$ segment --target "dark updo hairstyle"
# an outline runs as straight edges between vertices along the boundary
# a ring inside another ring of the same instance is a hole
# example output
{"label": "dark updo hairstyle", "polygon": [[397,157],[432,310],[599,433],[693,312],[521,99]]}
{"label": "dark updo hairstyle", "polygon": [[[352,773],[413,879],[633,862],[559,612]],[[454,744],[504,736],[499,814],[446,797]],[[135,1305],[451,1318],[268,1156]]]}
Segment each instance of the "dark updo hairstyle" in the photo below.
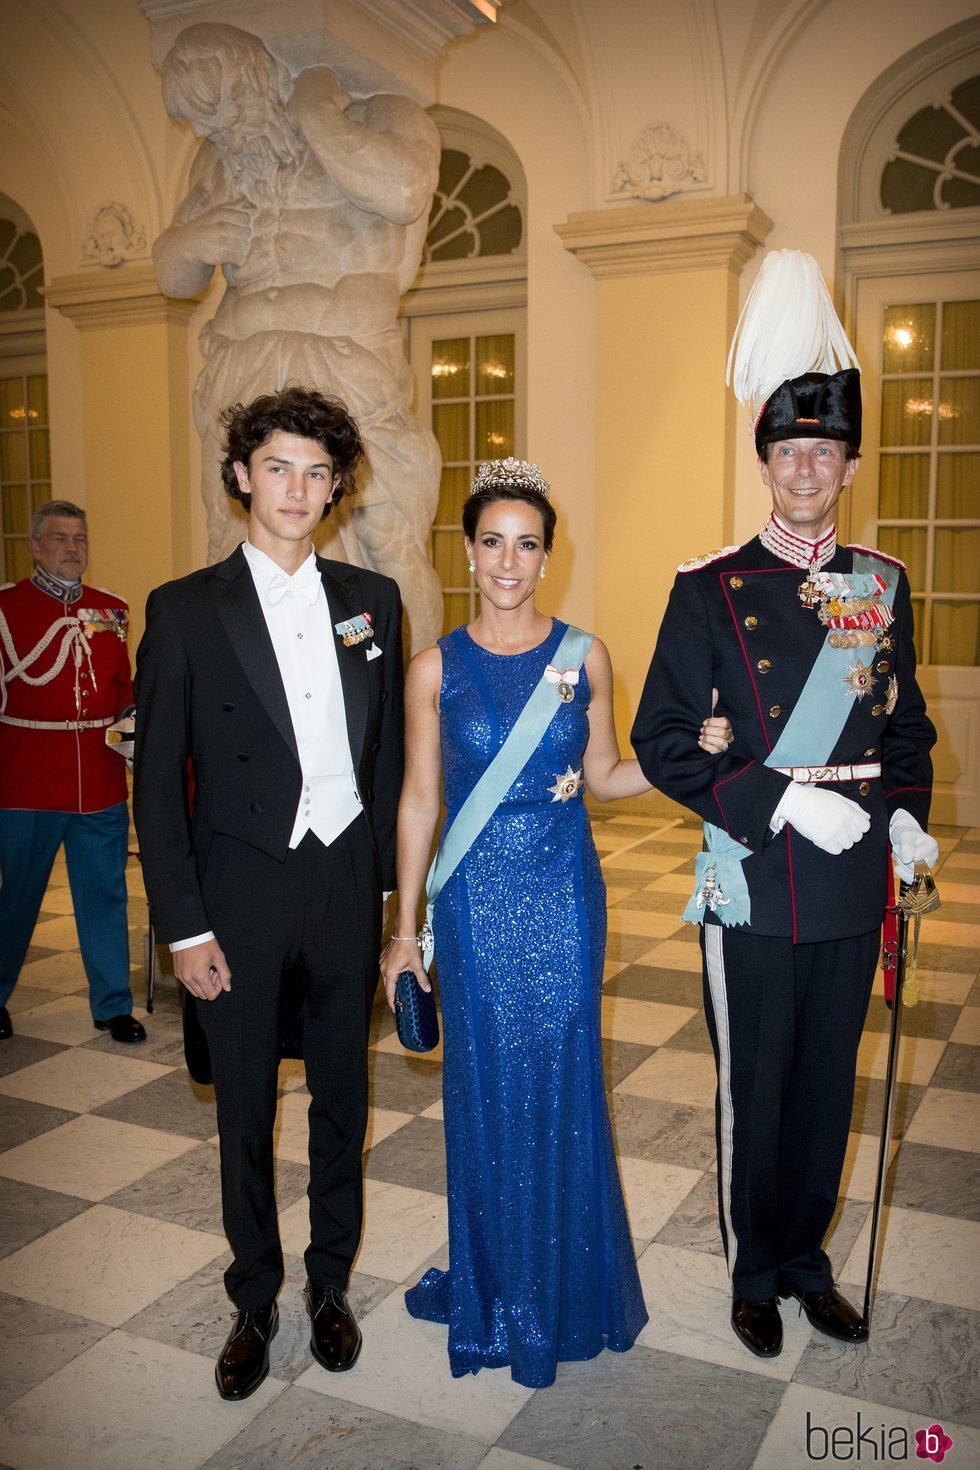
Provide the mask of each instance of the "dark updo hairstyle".
{"label": "dark updo hairstyle", "polygon": [[[299,386],[289,386],[257,398],[247,405],[237,403],[220,414],[220,421],[225,433],[226,454],[221,464],[222,481],[229,496],[240,501],[246,510],[250,510],[251,494],[240,488],[235,468],[236,461],[251,469],[251,456],[279,431],[315,440],[330,458],[340,478],[334,500],[356,491],[355,472],[365,452],[357,424],[342,400]],[[321,519],[326,518],[331,508],[330,502],[324,508]]]}
{"label": "dark updo hairstyle", "polygon": [[557,514],[549,498],[549,487],[537,466],[511,458],[503,461],[489,461],[480,468],[473,482],[472,490],[463,507],[462,524],[465,536],[472,544],[476,539],[478,525],[484,511],[493,504],[500,502],[522,502],[535,508],[542,517],[544,550],[548,554],[552,551]]}

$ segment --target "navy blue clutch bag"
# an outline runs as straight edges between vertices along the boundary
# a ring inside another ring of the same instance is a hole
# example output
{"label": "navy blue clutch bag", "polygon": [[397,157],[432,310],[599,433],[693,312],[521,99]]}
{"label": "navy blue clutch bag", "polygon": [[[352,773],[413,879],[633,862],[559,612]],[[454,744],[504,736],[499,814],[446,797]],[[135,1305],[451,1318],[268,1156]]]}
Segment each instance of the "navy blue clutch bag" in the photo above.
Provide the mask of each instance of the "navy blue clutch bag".
{"label": "navy blue clutch bag", "polygon": [[396,981],[395,996],[395,1014],[398,1038],[404,1048],[417,1052],[431,1051],[439,1042],[439,1031],[434,994],[423,990],[413,972],[409,970],[400,973]]}

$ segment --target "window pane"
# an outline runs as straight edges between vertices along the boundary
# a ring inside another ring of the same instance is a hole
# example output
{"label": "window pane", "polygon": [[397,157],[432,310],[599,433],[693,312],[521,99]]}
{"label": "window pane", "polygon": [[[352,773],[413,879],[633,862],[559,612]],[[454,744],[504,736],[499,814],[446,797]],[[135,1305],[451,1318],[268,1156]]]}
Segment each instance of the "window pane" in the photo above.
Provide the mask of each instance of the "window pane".
{"label": "window pane", "polygon": [[514,400],[480,402],[476,406],[476,459],[483,460],[503,458],[514,454]]}
{"label": "window pane", "polygon": [[980,518],[980,453],[941,453],[938,457],[937,486],[937,518]]}
{"label": "window pane", "polygon": [[913,626],[913,637],[917,661],[924,661],[923,644],[925,621],[925,606],[922,598],[912,598]]}
{"label": "window pane", "polygon": [[446,594],[445,599],[443,633],[447,634],[470,620],[470,602],[468,594]]}
{"label": "window pane", "polygon": [[6,427],[22,423],[26,419],[23,380],[20,376],[0,380],[0,421]]}
{"label": "window pane", "polygon": [[935,557],[933,587],[936,592],[980,593],[980,529],[965,528],[937,529],[935,535]]}
{"label": "window pane", "polygon": [[461,461],[470,462],[470,411],[468,403],[455,405],[434,405],[432,412],[432,426],[444,462]]}
{"label": "window pane", "polygon": [[31,411],[31,421],[37,426],[46,426],[48,422],[48,384],[46,375],[29,376],[27,380],[28,398],[28,406]]}
{"label": "window pane", "polygon": [[931,371],[933,366],[936,308],[934,302],[921,305],[893,306],[885,308],[884,330],[883,371],[887,373],[897,373]]}
{"label": "window pane", "polygon": [[436,516],[436,523],[457,528],[461,525],[463,506],[468,495],[471,477],[468,468],[449,468],[442,471],[439,503]]}
{"label": "window pane", "polygon": [[943,311],[942,351],[941,367],[945,370],[980,368],[980,301],[945,303]]}
{"label": "window pane", "polygon": [[3,531],[8,534],[13,533],[26,536],[29,531],[30,516],[27,485],[4,485],[2,489],[2,523]]}
{"label": "window pane", "polygon": [[48,502],[52,499],[51,489],[51,485],[49,481],[39,482],[32,485],[30,495],[32,513]]}
{"label": "window pane", "polygon": [[33,430],[29,433],[30,445],[31,477],[36,480],[41,479],[50,479],[50,469],[49,438],[47,429]]}
{"label": "window pane", "polygon": [[952,603],[934,602],[932,610],[932,629],[930,659],[931,663],[965,666],[977,666],[980,662],[980,603]]}
{"label": "window pane", "polygon": [[884,519],[926,519],[928,515],[929,455],[892,454],[883,454],[880,463],[879,502],[879,518]]}
{"label": "window pane", "polygon": [[432,350],[432,399],[458,398],[468,396],[470,389],[470,338],[433,341]]}
{"label": "window pane", "polygon": [[7,575],[10,580],[16,581],[32,575],[34,567],[33,559],[30,553],[26,540],[18,539],[6,542],[6,561]]}
{"label": "window pane", "polygon": [[879,544],[882,551],[905,562],[911,587],[914,591],[926,591],[926,558],[927,532],[925,528],[915,529],[904,529],[882,525],[879,529]]}
{"label": "window pane", "polygon": [[881,442],[882,446],[901,445],[929,445],[931,436],[932,392],[932,380],[928,378],[886,382],[882,386],[882,422]]}
{"label": "window pane", "polygon": [[974,378],[941,378],[939,413],[939,441],[943,444],[980,444],[980,377]]}
{"label": "window pane", "polygon": [[476,392],[481,395],[495,395],[514,394],[514,334],[500,334],[492,336],[478,337],[476,341],[477,381]]}
{"label": "window pane", "polygon": [[433,550],[433,564],[443,586],[456,587],[468,587],[470,579],[462,532],[455,531],[436,531],[432,532]]}
{"label": "window pane", "polygon": [[0,479],[5,481],[26,480],[28,475],[27,464],[27,435],[16,431],[0,434]]}

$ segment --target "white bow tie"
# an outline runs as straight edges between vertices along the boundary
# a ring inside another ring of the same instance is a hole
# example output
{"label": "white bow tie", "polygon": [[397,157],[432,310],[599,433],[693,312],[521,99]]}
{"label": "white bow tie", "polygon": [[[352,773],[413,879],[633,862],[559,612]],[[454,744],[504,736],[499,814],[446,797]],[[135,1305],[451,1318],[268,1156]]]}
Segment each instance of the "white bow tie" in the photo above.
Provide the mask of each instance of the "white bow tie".
{"label": "white bow tie", "polygon": [[314,606],[321,584],[320,575],[315,565],[308,567],[301,567],[299,571],[291,577],[280,571],[275,573],[265,586],[265,596],[269,606],[274,607],[288,594],[293,595],[308,606]]}

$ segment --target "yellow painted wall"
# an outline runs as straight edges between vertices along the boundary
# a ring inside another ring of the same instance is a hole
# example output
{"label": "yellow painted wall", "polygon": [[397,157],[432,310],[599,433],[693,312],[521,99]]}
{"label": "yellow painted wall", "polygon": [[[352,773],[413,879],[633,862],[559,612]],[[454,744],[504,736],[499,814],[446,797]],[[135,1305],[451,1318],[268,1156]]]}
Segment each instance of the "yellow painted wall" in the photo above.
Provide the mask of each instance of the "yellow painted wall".
{"label": "yellow painted wall", "polygon": [[658,629],[678,562],[730,542],[735,507],[731,470],[735,419],[730,395],[719,392],[736,311],[737,278],[721,267],[698,271],[615,277],[598,280],[597,409],[597,479],[595,516],[596,630],[610,648],[616,677],[617,728],[624,753]]}

